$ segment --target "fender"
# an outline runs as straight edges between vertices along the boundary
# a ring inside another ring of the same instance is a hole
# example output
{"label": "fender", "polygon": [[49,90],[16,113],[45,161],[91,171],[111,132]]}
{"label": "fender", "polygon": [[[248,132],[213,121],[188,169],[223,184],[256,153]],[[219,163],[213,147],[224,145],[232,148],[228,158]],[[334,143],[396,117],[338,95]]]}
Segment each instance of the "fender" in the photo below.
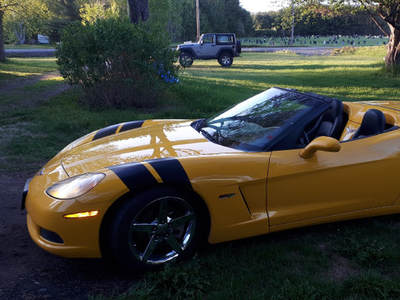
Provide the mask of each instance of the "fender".
{"label": "fender", "polygon": [[107,167],[112,171],[120,178],[130,191],[141,189],[165,183],[165,184],[180,185],[193,190],[191,183],[185,171],[179,161],[174,158],[166,158],[162,159],[158,159],[146,161],[142,163],[136,162]]}
{"label": "fender", "polygon": [[226,48],[221,48],[218,52],[215,58],[217,58],[224,52],[229,52],[232,56],[233,57],[235,56],[233,52],[233,48],[231,47],[224,47]]}
{"label": "fender", "polygon": [[188,48],[179,49],[179,50],[181,54],[185,52],[186,52],[190,53],[193,57],[194,58],[198,58],[197,54],[194,52],[192,48],[188,47]]}

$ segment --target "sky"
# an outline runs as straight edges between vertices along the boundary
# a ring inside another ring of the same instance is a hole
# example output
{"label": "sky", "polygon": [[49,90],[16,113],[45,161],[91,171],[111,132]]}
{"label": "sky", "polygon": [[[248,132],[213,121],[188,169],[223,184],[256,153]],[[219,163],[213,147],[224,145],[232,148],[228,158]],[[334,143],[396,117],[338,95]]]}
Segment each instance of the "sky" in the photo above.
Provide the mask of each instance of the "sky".
{"label": "sky", "polygon": [[[263,0],[240,0],[240,2],[241,6],[252,13],[261,12],[266,12],[275,10],[275,11],[280,9],[279,5],[281,1]],[[278,4],[273,4],[273,2],[278,2]]]}

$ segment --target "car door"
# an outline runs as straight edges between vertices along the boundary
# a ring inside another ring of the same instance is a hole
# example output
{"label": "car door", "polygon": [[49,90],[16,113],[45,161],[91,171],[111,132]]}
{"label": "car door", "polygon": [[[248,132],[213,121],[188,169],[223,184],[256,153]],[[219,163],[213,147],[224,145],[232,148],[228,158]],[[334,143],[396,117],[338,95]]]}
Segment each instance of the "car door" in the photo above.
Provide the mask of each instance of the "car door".
{"label": "car door", "polygon": [[200,48],[201,54],[204,58],[213,57],[217,54],[217,51],[215,35],[205,35],[202,40],[202,44]]}
{"label": "car door", "polygon": [[400,155],[399,130],[370,137],[341,143],[341,150],[337,153],[318,151],[309,159],[302,158],[299,154],[300,150],[274,151],[271,156],[267,187],[267,207],[269,215],[271,229],[281,230],[302,225],[308,225],[349,218],[356,217],[375,209],[390,206],[395,202],[399,195],[400,183]]}

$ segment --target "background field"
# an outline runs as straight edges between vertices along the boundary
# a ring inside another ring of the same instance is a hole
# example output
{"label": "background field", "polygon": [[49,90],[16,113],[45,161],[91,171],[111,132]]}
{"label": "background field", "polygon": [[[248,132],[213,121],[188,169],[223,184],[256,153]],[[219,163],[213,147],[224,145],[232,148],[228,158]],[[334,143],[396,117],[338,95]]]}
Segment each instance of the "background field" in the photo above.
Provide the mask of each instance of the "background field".
{"label": "background field", "polygon": [[[368,46],[377,46],[384,45],[388,43],[388,37],[384,36],[370,36],[372,35],[364,36],[362,35],[348,36],[337,35],[333,36],[321,36],[315,35],[306,37],[298,36],[294,37],[294,42],[291,46],[298,47],[338,47],[353,46],[357,47]],[[263,46],[288,46],[290,43],[290,37],[281,38],[279,37],[253,37],[249,38],[241,38],[242,45],[246,47]]]}
{"label": "background field", "polygon": [[[375,47],[346,52],[338,56],[299,56],[292,53],[276,53],[246,54],[236,59],[231,68],[221,68],[216,61],[196,61],[192,67],[181,71],[179,84],[173,85],[165,99],[160,99],[158,108],[153,110],[92,110],[81,106],[78,101],[82,95],[78,89],[70,88],[55,96],[53,92],[64,86],[62,79],[56,75],[32,81],[32,76],[57,70],[53,59],[13,59],[8,63],[0,66],[0,154],[0,169],[3,174],[29,170],[33,173],[47,160],[69,143],[80,136],[98,128],[123,121],[153,118],[192,118],[209,117],[225,108],[273,86],[298,89],[303,92],[314,92],[348,101],[371,100],[400,100],[399,85],[400,79],[382,70],[385,48]],[[400,240],[400,216],[378,218],[311,227],[228,243],[205,246],[192,261],[178,265],[173,265],[158,273],[146,274],[127,291],[105,299],[395,299],[400,298],[400,254],[398,247]],[[95,299],[104,298],[96,294]]]}

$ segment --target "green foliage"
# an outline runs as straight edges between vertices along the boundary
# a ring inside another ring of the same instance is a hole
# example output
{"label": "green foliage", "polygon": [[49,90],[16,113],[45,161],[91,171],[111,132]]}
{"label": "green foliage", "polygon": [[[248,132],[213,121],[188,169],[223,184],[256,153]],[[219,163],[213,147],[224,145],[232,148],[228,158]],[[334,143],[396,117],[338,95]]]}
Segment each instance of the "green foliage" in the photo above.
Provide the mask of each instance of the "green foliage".
{"label": "green foliage", "polygon": [[286,278],[281,286],[276,296],[271,299],[278,300],[288,300],[286,299],[295,300],[305,300],[303,299],[312,300],[326,300],[331,299],[331,295],[328,294],[325,289],[318,287],[307,281],[300,280],[297,282],[292,282]]}
{"label": "green foliage", "polygon": [[92,3],[85,3],[81,6],[80,11],[80,15],[82,19],[83,24],[87,23],[92,24],[96,22],[99,19],[117,18],[122,17],[122,10],[117,6],[117,2],[115,0],[111,0],[111,2],[107,5],[103,3],[98,2]]}
{"label": "green foliage", "polygon": [[79,84],[83,89],[86,95],[85,99],[88,106],[101,107],[115,107],[119,108],[134,107],[155,107],[158,98],[162,97],[166,85],[161,76],[168,74],[169,78],[176,77],[177,67],[173,65],[177,54],[169,49],[169,42],[164,31],[161,27],[153,26],[150,31],[144,24],[134,25],[125,20],[111,18],[98,20],[94,23],[85,25],[77,23],[71,25],[63,32],[62,43],[57,48],[57,63],[60,67],[61,74],[72,84]]}
{"label": "green foliage", "polygon": [[32,39],[36,39],[38,33],[42,34],[46,32],[46,22],[50,19],[51,15],[46,1],[40,0],[6,0],[1,3],[0,1],[0,12],[4,17],[4,24],[0,24],[0,31],[2,31],[4,25],[5,31],[4,40],[8,42],[17,42],[23,44],[26,40],[31,41]]}
{"label": "green foliage", "polygon": [[181,40],[185,41],[193,39],[196,37],[196,12],[195,1],[187,0],[171,0],[171,6],[170,11],[171,17],[168,26],[173,37],[175,41]]}
{"label": "green foliage", "polygon": [[271,29],[273,21],[274,21],[273,14],[271,13],[264,12],[260,12],[253,15],[252,16],[253,21],[254,25],[254,29],[257,31]]}
{"label": "green foliage", "polygon": [[172,299],[176,300],[197,299],[202,300],[207,294],[207,289],[211,286],[211,282],[207,276],[203,271],[205,264],[200,258],[196,257],[194,259],[183,263],[168,265],[162,270],[156,273],[149,273],[145,274],[141,281],[136,283],[127,291],[122,295],[117,295],[111,298],[102,296],[92,297],[89,299],[98,300],[106,299],[123,300],[128,300],[132,299],[139,300],[167,300]]}
{"label": "green foliage", "polygon": [[[294,9],[294,17],[295,23],[294,34],[299,36],[320,35],[348,35],[352,36],[357,35],[385,35],[371,18],[369,14],[356,9],[352,6],[348,5],[343,5],[339,7],[333,7],[322,1],[296,0]],[[266,35],[271,36],[285,34],[286,36],[291,34],[292,20],[293,22],[292,6],[288,2],[286,7],[276,12],[258,13],[252,16],[256,33],[260,35]],[[381,18],[374,18],[386,32],[389,32],[387,25]]]}
{"label": "green foliage", "polygon": [[19,41],[13,30],[13,24],[10,22],[5,22],[4,27],[4,43],[7,44],[18,44]]}
{"label": "green foliage", "polygon": [[391,249],[388,245],[384,244],[382,240],[378,240],[372,237],[366,236],[361,237],[360,234],[354,233],[351,235],[346,237],[344,241],[334,246],[335,251],[341,255],[353,258],[357,263],[366,267],[376,266],[377,264],[381,264],[385,263],[386,259],[389,259],[388,255],[392,253]]}
{"label": "green foliage", "polygon": [[[200,27],[201,33],[212,32],[232,32],[239,36],[248,36],[253,34],[253,23],[250,13],[241,7],[239,0],[200,0]],[[175,41],[180,41],[195,40],[197,28],[196,23],[196,8],[194,0],[149,0],[150,8],[150,22],[154,14],[154,8],[158,6],[157,3],[164,2],[163,6],[168,4],[169,8],[169,14],[168,23],[165,23]]]}
{"label": "green foliage", "polygon": [[[160,24],[164,25],[168,24],[169,21],[171,16],[174,12],[173,10],[172,12],[172,5],[173,1],[171,0],[149,0],[149,10],[150,14],[148,22],[152,24]],[[180,16],[176,15],[174,16],[178,17]]]}
{"label": "green foliage", "polygon": [[59,42],[61,34],[64,28],[70,24],[75,21],[80,21],[79,9],[81,4],[78,0],[73,0],[53,1],[49,0],[48,2],[50,11],[52,12],[53,16],[49,21],[47,25],[48,27],[48,33],[52,42]]}
{"label": "green foliage", "polygon": [[375,271],[369,271],[365,273],[358,276],[356,276],[349,281],[346,285],[346,289],[350,295],[352,295],[355,299],[355,296],[360,299],[398,299],[400,296],[400,286],[398,281],[387,278]]}
{"label": "green foliage", "polygon": [[203,299],[208,287],[210,286],[210,281],[201,273],[204,265],[199,258],[195,257],[191,261],[174,265],[169,265],[159,272],[155,273],[149,273],[143,281],[131,290],[127,299],[147,300],[152,299],[156,300],[169,299],[183,300],[186,299]]}
{"label": "green foliage", "polygon": [[202,33],[209,32],[232,32],[239,36],[251,35],[253,28],[253,22],[250,13],[243,9],[240,5],[239,0],[219,1],[206,0],[202,2],[201,8],[200,23]]}

